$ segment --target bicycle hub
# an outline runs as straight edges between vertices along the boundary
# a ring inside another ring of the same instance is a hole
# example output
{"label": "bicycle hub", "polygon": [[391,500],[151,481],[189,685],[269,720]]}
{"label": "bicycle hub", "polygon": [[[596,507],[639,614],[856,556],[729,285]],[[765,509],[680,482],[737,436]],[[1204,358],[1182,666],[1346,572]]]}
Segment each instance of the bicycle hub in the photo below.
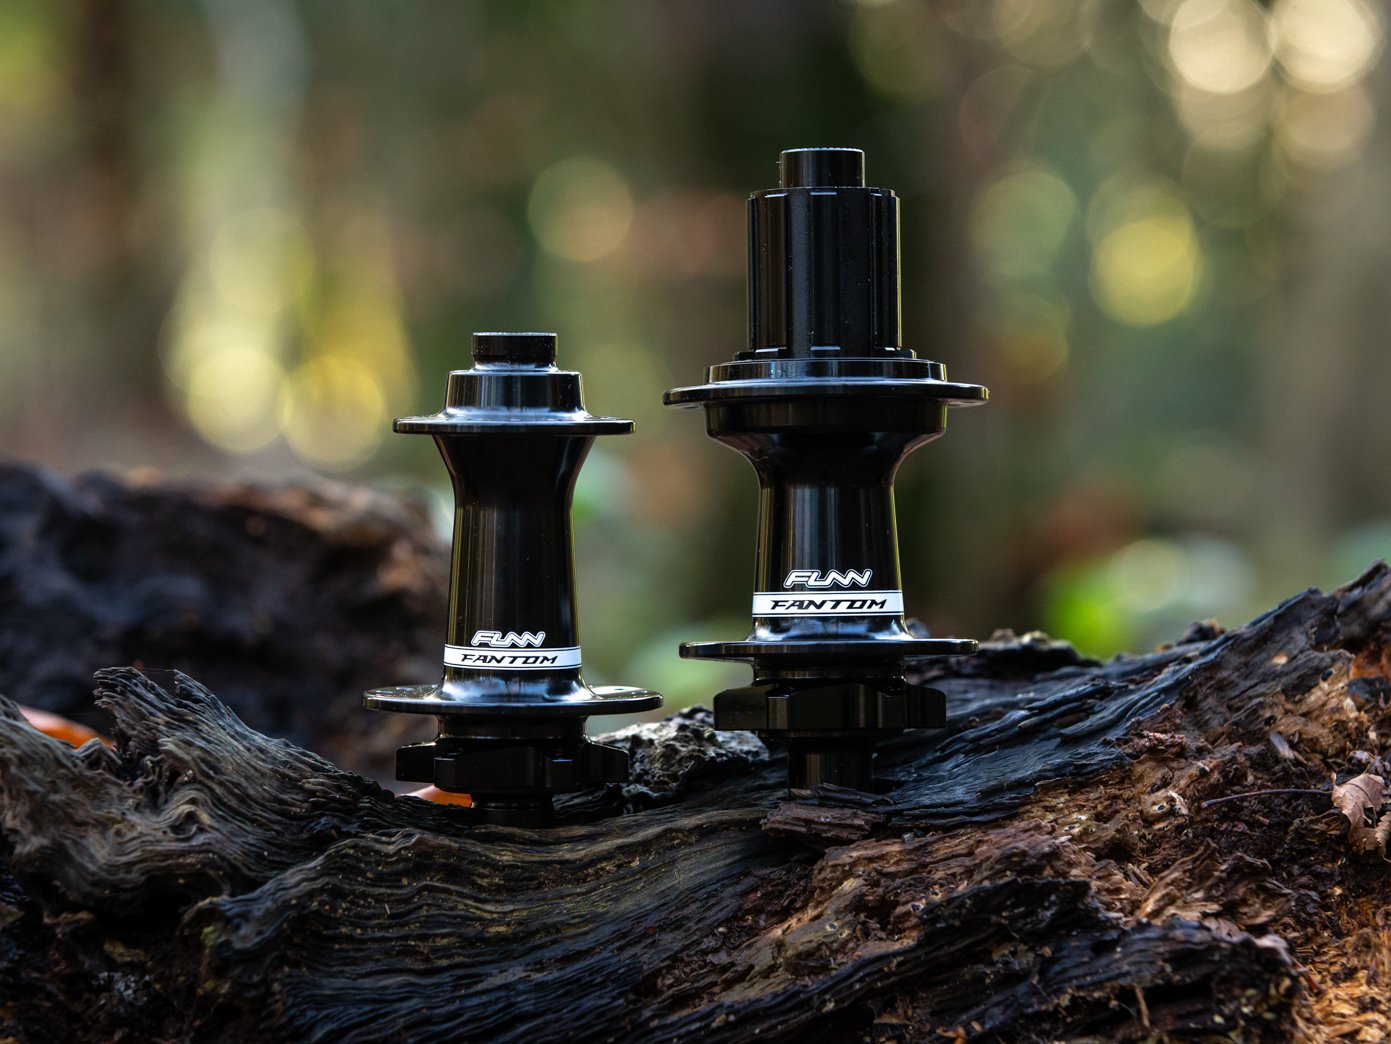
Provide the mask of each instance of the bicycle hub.
{"label": "bicycle hub", "polygon": [[944,693],[904,679],[910,659],[975,652],[975,641],[916,637],[905,624],[893,494],[894,474],[909,451],[944,434],[948,407],[980,404],[989,394],[983,386],[948,382],[944,365],[920,358],[901,345],[898,199],[890,190],[865,187],[863,152],[854,149],[822,148],[782,152],[780,188],[753,193],[749,201],[749,349],[709,369],[706,384],[666,391],[666,405],[705,408],[708,435],[748,457],[760,483],[752,630],[745,640],[684,643],[683,657],[743,661],[753,666],[753,685],[720,692],[715,699],[716,728],[754,731],[783,741],[789,754],[789,786],[796,790],[824,782],[870,790],[874,745],[897,730],[945,725]]}
{"label": "bicycle hub", "polygon": [[552,818],[552,794],[627,780],[628,758],[625,751],[586,740],[583,727],[589,715],[637,712],[661,706],[660,694],[644,689],[588,686],[583,679],[575,603],[571,500],[579,470],[596,436],[631,433],[633,421],[593,416],[584,409],[580,374],[557,369],[554,333],[481,333],[473,335],[473,368],[449,373],[444,410],[435,415],[396,419],[395,432],[433,435],[451,479],[455,499],[450,603],[442,680],[437,684],[375,689],[364,694],[364,705],[371,709],[435,715],[440,725],[436,740],[398,748],[396,778],[431,783],[447,791],[469,793],[480,821],[521,826],[545,825]]}

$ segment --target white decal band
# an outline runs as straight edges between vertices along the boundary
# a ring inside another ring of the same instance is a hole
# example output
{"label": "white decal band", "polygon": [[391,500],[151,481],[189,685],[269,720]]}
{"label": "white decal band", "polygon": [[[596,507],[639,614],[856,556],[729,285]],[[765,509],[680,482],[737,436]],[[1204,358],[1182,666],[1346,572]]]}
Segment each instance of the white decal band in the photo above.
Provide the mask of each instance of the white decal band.
{"label": "white decal band", "polygon": [[756,617],[801,616],[840,616],[901,615],[904,611],[902,590],[886,591],[860,591],[832,594],[817,592],[758,592],[754,594],[752,615]]}
{"label": "white decal band", "polygon": [[443,661],[446,666],[482,670],[552,670],[577,668],[581,666],[581,651],[579,647],[544,649],[505,650],[445,645]]}

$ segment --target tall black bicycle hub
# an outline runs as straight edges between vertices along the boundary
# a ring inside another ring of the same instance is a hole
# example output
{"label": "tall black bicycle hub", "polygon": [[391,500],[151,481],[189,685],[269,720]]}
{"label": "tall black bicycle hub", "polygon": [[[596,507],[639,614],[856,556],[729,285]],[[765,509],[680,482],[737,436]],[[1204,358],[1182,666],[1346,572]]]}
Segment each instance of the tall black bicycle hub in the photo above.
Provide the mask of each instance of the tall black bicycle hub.
{"label": "tall black bicycle hub", "polygon": [[796,790],[824,782],[870,790],[874,746],[897,730],[945,725],[944,694],[904,679],[909,659],[975,652],[975,641],[914,637],[905,624],[893,494],[894,474],[909,451],[944,434],[948,407],[980,404],[988,397],[984,386],[948,382],[943,364],[918,358],[901,344],[898,199],[890,190],[865,187],[863,153],[857,149],[819,148],[782,152],[780,188],[753,193],[749,201],[749,349],[709,369],[706,384],[666,391],[666,405],[705,408],[708,435],[747,456],[757,472],[760,488],[752,632],[742,641],[690,642],[680,646],[683,657],[745,661],[753,667],[753,685],[720,692],[715,699],[716,726],[782,739],[789,753],[789,786]]}
{"label": "tall black bicycle hub", "polygon": [[552,819],[552,794],[627,780],[627,752],[586,740],[583,727],[589,715],[628,713],[660,706],[660,694],[644,689],[588,686],[583,679],[576,614],[571,503],[577,474],[596,436],[631,433],[631,420],[591,416],[584,408],[580,374],[557,369],[554,333],[481,333],[473,335],[473,368],[449,373],[444,409],[435,415],[396,419],[395,432],[432,435],[451,477],[455,499],[450,601],[442,680],[437,683],[367,691],[363,704],[370,709],[435,715],[440,723],[436,740],[398,748],[396,777],[471,795],[476,816],[482,821],[517,826],[543,826]]}

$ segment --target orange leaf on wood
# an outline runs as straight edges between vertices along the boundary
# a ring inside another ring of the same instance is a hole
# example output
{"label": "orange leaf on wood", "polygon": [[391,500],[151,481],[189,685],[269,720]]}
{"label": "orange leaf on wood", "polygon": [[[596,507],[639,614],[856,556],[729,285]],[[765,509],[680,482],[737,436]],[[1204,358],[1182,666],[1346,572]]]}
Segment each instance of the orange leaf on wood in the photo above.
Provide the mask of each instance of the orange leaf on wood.
{"label": "orange leaf on wood", "polygon": [[434,786],[428,786],[419,790],[411,792],[407,795],[438,803],[459,805],[467,807],[472,805],[471,797],[466,794],[444,791]]}
{"label": "orange leaf on wood", "polygon": [[50,712],[21,705],[20,709],[26,720],[35,728],[47,735],[66,742],[74,746],[79,746],[93,739],[98,739],[110,746],[109,741],[90,728]]}

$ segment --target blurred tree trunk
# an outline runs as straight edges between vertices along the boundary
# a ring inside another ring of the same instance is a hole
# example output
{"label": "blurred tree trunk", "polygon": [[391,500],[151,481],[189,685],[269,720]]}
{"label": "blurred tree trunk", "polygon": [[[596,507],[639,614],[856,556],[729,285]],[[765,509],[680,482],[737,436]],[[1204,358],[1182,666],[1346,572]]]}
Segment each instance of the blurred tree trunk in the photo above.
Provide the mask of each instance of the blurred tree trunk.
{"label": "blurred tree trunk", "polygon": [[1267,576],[1331,576],[1334,540],[1355,524],[1391,515],[1391,487],[1365,481],[1368,474],[1385,473],[1385,446],[1391,433],[1384,404],[1391,390],[1385,343],[1387,301],[1391,294],[1391,128],[1391,67],[1380,61],[1366,82],[1379,118],[1360,160],[1329,175],[1302,174],[1308,183],[1288,190],[1296,197],[1282,292],[1272,296],[1268,355],[1256,370],[1263,389],[1265,457],[1270,463],[1262,488],[1263,510],[1250,515],[1253,545],[1265,549]]}
{"label": "blurred tree trunk", "polygon": [[105,381],[80,384],[89,394],[98,393],[109,410],[113,401],[135,418],[164,412],[155,346],[172,289],[138,241],[156,231],[148,226],[153,215],[144,205],[140,142],[144,138],[136,67],[138,14],[131,0],[80,0],[76,14],[71,77],[75,105],[76,165],[69,184],[70,230],[81,264],[80,281],[69,289],[80,295],[80,301],[54,302],[63,314],[79,316],[83,326],[72,363],[103,368]]}

